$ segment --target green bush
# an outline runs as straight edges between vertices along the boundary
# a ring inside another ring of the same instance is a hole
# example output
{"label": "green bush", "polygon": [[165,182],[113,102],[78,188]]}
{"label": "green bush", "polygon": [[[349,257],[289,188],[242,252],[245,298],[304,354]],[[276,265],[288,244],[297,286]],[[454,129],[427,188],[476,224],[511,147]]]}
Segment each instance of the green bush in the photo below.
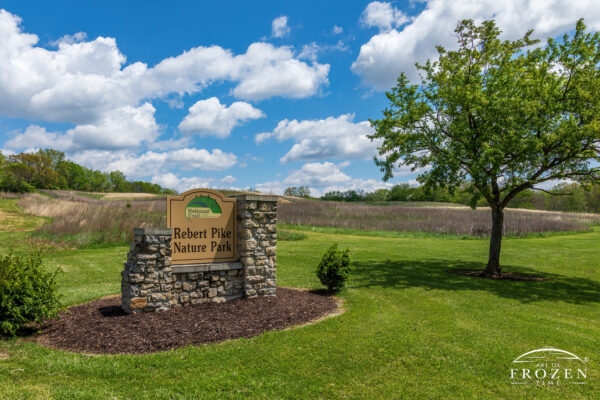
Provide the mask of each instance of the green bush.
{"label": "green bush", "polygon": [[41,252],[37,251],[31,255],[24,257],[15,256],[11,253],[0,258],[0,333],[13,336],[25,325],[29,323],[40,323],[47,319],[56,317],[60,305],[57,290],[57,277],[59,270],[52,272],[46,272],[42,266]]}
{"label": "green bush", "polygon": [[9,173],[2,177],[0,175],[0,191],[12,192],[21,193],[32,192],[35,188],[30,184],[22,180],[17,179],[11,174]]}
{"label": "green bush", "polygon": [[318,279],[331,291],[337,291],[343,287],[351,272],[350,257],[350,249],[348,248],[344,250],[339,249],[337,243],[334,243],[325,251],[319,264],[316,271]]}

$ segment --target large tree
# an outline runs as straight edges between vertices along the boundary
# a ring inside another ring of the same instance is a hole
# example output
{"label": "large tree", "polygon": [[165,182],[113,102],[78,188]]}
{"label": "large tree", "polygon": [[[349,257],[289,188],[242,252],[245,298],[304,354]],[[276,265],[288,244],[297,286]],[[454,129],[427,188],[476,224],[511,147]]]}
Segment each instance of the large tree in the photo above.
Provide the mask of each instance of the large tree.
{"label": "large tree", "polygon": [[403,73],[387,96],[391,105],[383,111],[384,119],[370,121],[376,132],[370,138],[381,140],[377,164],[381,167],[385,180],[390,179],[398,164],[427,169],[418,179],[427,186],[445,186],[451,189],[468,182],[473,189],[472,206],[482,195],[491,208],[492,222],[488,264],[482,275],[497,277],[501,275],[500,256],[504,209],[517,194],[528,189],[544,190],[539,185],[552,180],[598,181],[600,176],[598,165],[600,158],[600,34],[587,32],[582,20],[577,23],[574,32],[558,41],[549,39],[544,46],[531,38],[532,30],[516,41],[500,40],[500,31],[492,20],[478,25],[469,20],[459,22],[456,31],[458,50],[449,51],[438,45],[438,59],[417,66],[421,75],[421,84],[411,84]]}

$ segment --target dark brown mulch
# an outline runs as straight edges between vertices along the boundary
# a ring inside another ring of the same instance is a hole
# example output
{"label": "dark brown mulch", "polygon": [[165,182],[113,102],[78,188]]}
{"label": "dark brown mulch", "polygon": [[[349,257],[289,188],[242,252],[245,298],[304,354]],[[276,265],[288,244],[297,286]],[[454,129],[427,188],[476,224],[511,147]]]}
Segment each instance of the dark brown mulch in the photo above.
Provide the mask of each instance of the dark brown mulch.
{"label": "dark brown mulch", "polygon": [[251,299],[238,299],[225,303],[204,303],[190,306],[175,308],[165,312],[153,313],[125,314],[120,307],[120,296],[105,298],[69,308],[67,312],[61,312],[59,320],[51,322],[38,339],[40,343],[51,347],[78,352],[101,354],[108,353],[148,353],[162,351],[192,344],[202,344],[243,337],[249,338],[271,330],[277,330],[309,322],[334,312],[338,309],[336,299],[313,292],[282,288],[278,288],[276,297],[262,297]]}
{"label": "dark brown mulch", "polygon": [[472,277],[487,279],[501,280],[522,281],[547,281],[550,279],[544,277],[527,274],[512,272],[504,272],[499,276],[495,276],[483,275],[481,270],[448,270],[448,272],[465,276]]}

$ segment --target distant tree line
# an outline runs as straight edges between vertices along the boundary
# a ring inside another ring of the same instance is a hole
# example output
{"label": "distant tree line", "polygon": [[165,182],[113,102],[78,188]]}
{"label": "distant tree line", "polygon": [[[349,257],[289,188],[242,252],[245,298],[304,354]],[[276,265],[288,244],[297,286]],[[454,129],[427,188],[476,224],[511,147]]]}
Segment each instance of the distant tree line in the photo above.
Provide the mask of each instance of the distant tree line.
{"label": "distant tree line", "polygon": [[440,202],[457,202],[456,196],[450,195],[447,190],[442,189],[430,190],[426,190],[422,187],[415,187],[405,183],[394,186],[390,189],[379,189],[372,192],[368,192],[361,190],[335,191],[328,192],[321,196],[321,200],[332,201],[355,202],[374,202],[397,201],[417,201],[421,202],[425,201]]}
{"label": "distant tree line", "polygon": [[157,184],[141,181],[128,181],[123,173],[119,171],[105,172],[89,169],[71,161],[66,160],[64,153],[50,149],[44,149],[30,153],[23,153],[5,156],[0,151],[0,191],[18,192],[22,193],[31,191],[35,189],[50,189],[107,192],[138,192],[160,194],[174,194],[173,190],[164,188]]}
{"label": "distant tree line", "polygon": [[308,186],[303,186],[295,187],[297,186],[292,186],[285,189],[284,194],[286,196],[291,196],[307,198],[310,197],[310,190]]}
{"label": "distant tree line", "polygon": [[[510,206],[516,208],[536,209],[554,211],[587,212],[600,213],[600,184],[582,186],[577,183],[560,183],[548,192],[529,190],[523,191],[513,199]],[[471,205],[473,189],[468,186],[463,186],[451,192],[443,187],[432,190],[428,190],[421,186],[412,186],[405,183],[394,186],[390,189],[379,189],[372,192],[366,192],[361,190],[335,191],[328,192],[321,196],[321,200],[347,202],[378,202],[401,201],[436,202],[448,202],[466,205]],[[486,206],[487,204],[484,199],[480,199],[476,206]]]}

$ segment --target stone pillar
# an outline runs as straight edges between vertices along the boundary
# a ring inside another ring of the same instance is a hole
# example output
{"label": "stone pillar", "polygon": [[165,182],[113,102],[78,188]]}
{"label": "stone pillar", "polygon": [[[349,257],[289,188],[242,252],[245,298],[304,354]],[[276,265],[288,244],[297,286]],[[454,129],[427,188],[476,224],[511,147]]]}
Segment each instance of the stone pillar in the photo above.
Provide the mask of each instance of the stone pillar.
{"label": "stone pillar", "polygon": [[276,233],[277,215],[277,197],[261,195],[242,195],[237,197],[238,227],[238,252],[243,269],[244,295],[249,298],[259,296],[276,296],[276,251],[277,237]]}
{"label": "stone pillar", "polygon": [[144,311],[161,311],[170,309],[173,304],[172,287],[171,248],[172,232],[171,228],[134,228],[134,240],[130,245],[130,251],[122,273],[122,308],[129,313]]}
{"label": "stone pillar", "polygon": [[238,220],[237,224],[239,262],[172,265],[171,254],[172,228],[134,228],[134,240],[130,245],[130,251],[122,273],[122,307],[127,313],[161,311],[175,307],[206,302],[223,302],[241,297],[276,296],[276,250],[277,196],[243,195],[237,197]]}

